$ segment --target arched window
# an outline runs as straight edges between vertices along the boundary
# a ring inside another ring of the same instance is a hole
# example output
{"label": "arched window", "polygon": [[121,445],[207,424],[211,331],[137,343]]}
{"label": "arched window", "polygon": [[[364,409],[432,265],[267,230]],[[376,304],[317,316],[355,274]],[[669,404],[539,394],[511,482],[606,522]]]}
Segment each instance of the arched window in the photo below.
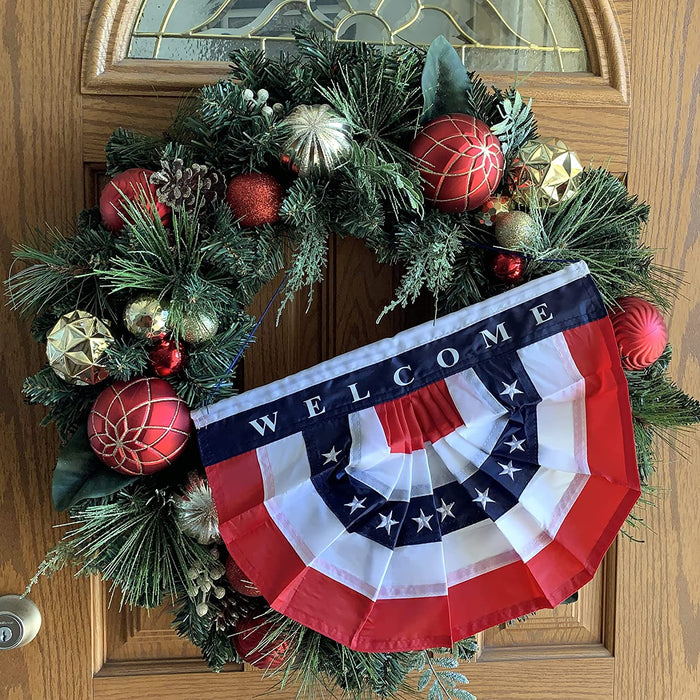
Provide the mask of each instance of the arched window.
{"label": "arched window", "polygon": [[461,53],[466,65],[477,70],[570,72],[590,70],[586,49],[576,13],[569,0],[142,0],[132,28],[127,57],[192,61],[225,61],[233,47],[247,46],[273,53],[290,48],[293,29],[300,26],[329,31],[337,41],[366,41],[382,44],[409,43],[426,47],[436,35],[445,34]]}

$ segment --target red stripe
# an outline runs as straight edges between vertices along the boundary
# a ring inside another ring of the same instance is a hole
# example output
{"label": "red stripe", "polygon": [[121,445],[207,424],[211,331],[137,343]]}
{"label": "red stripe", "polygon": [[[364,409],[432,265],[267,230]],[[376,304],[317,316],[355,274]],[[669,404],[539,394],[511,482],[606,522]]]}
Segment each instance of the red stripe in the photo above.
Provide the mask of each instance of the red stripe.
{"label": "red stripe", "polygon": [[591,473],[640,490],[632,422],[627,383],[622,367],[610,319],[607,317],[563,333],[572,357],[580,373],[585,378],[586,396],[586,423],[588,460]]}
{"label": "red stripe", "polygon": [[375,410],[383,427],[388,444],[392,452],[409,454],[417,450],[423,449],[426,442],[433,443],[451,433],[464,423],[454,403],[444,380],[440,380],[432,384],[425,386],[397,399],[375,406]]}
{"label": "red stripe", "polygon": [[207,477],[214,499],[220,524],[249,509],[253,508],[264,500],[264,488],[259,464],[256,451],[253,450],[209,466],[206,470]]}

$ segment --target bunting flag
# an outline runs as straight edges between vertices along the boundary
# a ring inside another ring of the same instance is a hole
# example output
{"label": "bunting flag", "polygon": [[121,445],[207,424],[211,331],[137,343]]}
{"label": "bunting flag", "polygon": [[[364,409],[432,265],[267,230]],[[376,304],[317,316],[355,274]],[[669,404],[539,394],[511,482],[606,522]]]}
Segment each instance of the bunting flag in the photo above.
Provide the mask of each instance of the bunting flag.
{"label": "bunting flag", "polygon": [[275,610],[353,649],[380,652],[445,647],[476,632],[541,608],[555,606],[590,580],[640,493],[627,385],[607,312],[584,263],[579,263],[488,300],[193,413],[200,446],[219,516],[220,532],[231,555]]}

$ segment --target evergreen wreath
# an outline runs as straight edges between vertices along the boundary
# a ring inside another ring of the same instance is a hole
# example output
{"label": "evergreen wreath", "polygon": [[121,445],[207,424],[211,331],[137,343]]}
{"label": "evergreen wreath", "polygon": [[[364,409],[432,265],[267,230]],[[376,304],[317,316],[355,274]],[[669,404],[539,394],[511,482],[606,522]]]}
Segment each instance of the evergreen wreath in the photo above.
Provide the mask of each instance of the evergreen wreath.
{"label": "evergreen wreath", "polygon": [[[654,264],[653,251],[639,240],[649,210],[612,174],[603,168],[576,169],[576,157],[560,142],[550,148],[566,171],[557,183],[537,182],[537,127],[532,109],[515,88],[495,89],[465,70],[450,44],[440,37],[427,52],[407,46],[387,51],[361,43],[334,43],[321,35],[299,32],[294,53],[273,59],[245,48],[234,51],[230,78],[203,88],[184,103],[166,134],[144,135],[118,128],[107,144],[107,170],[114,187],[102,207],[83,211],[69,234],[51,228],[14,252],[24,266],[7,281],[12,305],[31,320],[35,341],[48,344],[50,363],[24,382],[26,401],[48,407],[43,424],[55,423],[63,443],[52,481],[55,507],[70,512],[71,526],[61,543],[48,553],[35,578],[71,564],[81,574],[99,574],[121,590],[124,603],[150,608],[172,601],[175,630],[201,648],[204,659],[214,670],[241,658],[235,632],[241,620],[258,620],[257,661],[282,685],[294,682],[311,695],[319,686],[342,698],[395,697],[412,687],[406,676],[416,670],[419,690],[427,689],[430,700],[474,697],[460,686],[468,680],[454,669],[477,652],[474,637],[451,648],[399,653],[362,653],[351,650],[271,610],[233,573],[217,540],[215,512],[195,447],[190,443],[167,469],[139,476],[108,469],[88,443],[88,416],[102,391],[156,373],[174,390],[169,400],[195,408],[236,393],[235,366],[257,325],[246,309],[264,285],[285,272],[279,314],[291,297],[306,288],[311,303],[314,286],[323,279],[330,235],[359,237],[380,260],[403,271],[394,299],[381,315],[412,303],[424,292],[431,293],[440,316],[581,260],[586,261],[607,305],[613,312],[630,297],[639,297],[669,312],[680,281],[679,273]],[[421,129],[447,113],[483,121],[500,145],[503,169],[493,190],[466,211],[445,211],[437,192],[429,197],[410,146]],[[668,431],[700,421],[700,404],[680,390],[668,376],[671,347],[648,357],[624,348],[640,475],[647,502],[652,497],[656,442],[670,440]],[[312,116],[325,118],[314,149],[306,149],[299,106],[328,106]],[[630,537],[644,522],[633,514],[625,531]]]}

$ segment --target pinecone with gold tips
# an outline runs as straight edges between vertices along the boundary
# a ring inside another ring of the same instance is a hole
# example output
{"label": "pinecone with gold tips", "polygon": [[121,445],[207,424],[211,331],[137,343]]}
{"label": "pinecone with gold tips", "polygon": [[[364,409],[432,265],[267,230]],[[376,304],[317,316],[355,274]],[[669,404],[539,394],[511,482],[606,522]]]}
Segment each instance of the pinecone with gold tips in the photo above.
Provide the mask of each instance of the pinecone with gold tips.
{"label": "pinecone with gold tips", "polygon": [[217,632],[220,632],[232,634],[236,622],[240,619],[245,619],[254,614],[258,614],[264,607],[260,600],[240,595],[228,589],[226,595],[222,598],[216,601],[214,607],[213,624]]}
{"label": "pinecone with gold tips", "polygon": [[158,201],[172,208],[183,207],[188,211],[192,211],[197,200],[198,191],[201,202],[211,205],[223,200],[226,190],[226,182],[222,173],[213,167],[195,163],[186,167],[182,159],[176,158],[171,161],[161,160],[161,170],[152,173],[149,179],[150,183],[157,186],[156,195]]}

